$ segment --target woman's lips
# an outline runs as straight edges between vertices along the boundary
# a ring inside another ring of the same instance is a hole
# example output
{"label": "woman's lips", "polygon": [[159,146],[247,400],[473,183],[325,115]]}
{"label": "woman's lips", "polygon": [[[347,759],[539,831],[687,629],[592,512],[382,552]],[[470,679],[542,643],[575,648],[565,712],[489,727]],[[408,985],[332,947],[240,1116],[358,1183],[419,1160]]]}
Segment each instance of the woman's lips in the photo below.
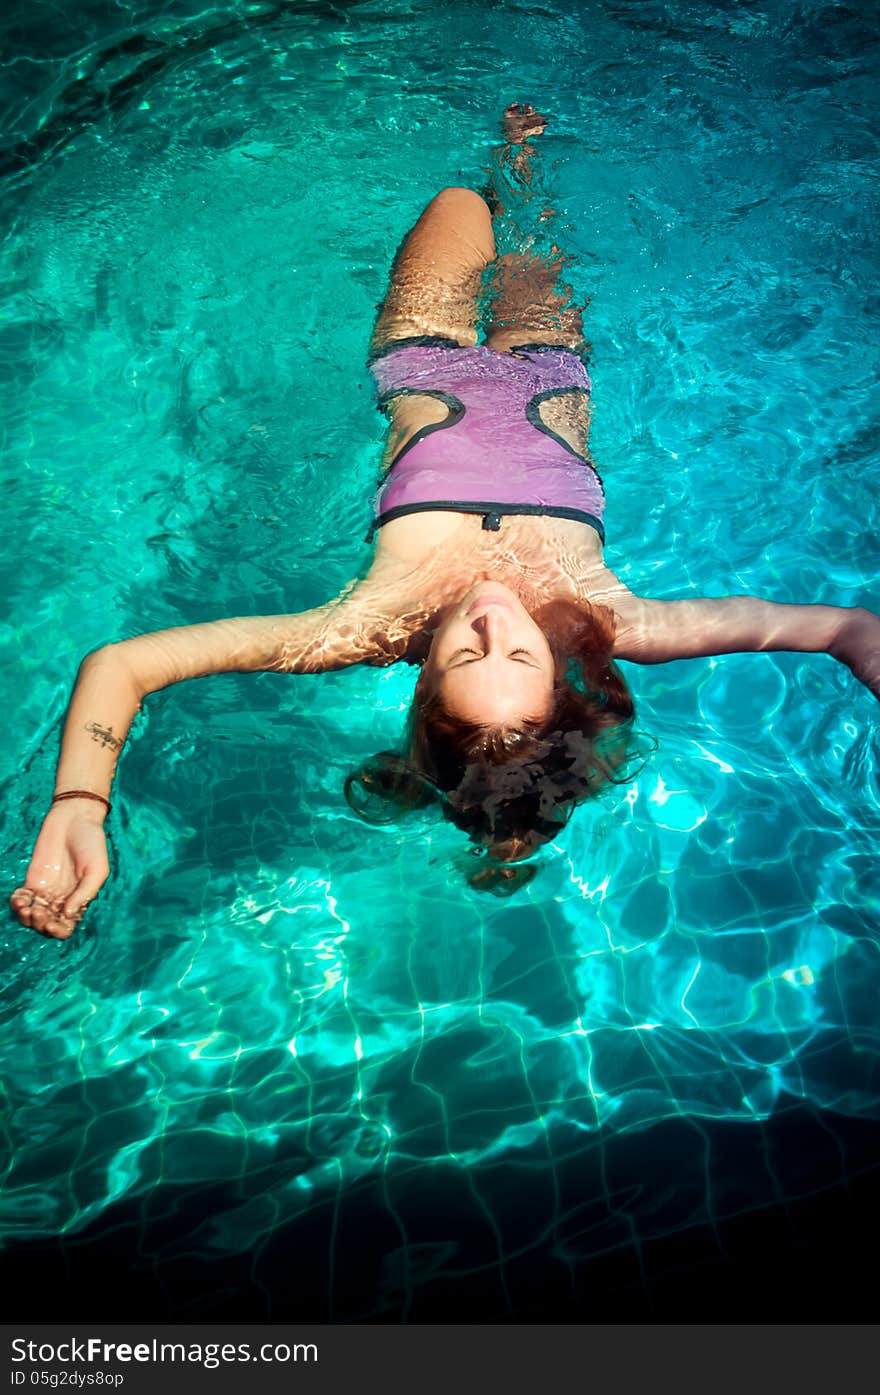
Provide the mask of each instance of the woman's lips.
{"label": "woman's lips", "polygon": [[499,606],[505,608],[510,609],[510,602],[503,598],[492,596],[481,596],[468,607],[466,614],[469,616],[479,609],[485,609],[490,606]]}

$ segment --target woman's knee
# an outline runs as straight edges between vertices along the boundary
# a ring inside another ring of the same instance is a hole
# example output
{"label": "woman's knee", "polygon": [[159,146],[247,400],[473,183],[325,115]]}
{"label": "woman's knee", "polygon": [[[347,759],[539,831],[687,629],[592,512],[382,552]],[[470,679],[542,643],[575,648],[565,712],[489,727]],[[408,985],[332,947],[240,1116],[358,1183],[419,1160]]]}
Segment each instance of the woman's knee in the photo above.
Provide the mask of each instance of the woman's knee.
{"label": "woman's knee", "polygon": [[488,205],[483,197],[472,188],[461,186],[446,186],[437,193],[431,201],[431,205],[439,203],[453,205],[459,205],[478,216],[485,215],[491,217]]}
{"label": "woman's knee", "polygon": [[491,213],[485,200],[471,188],[448,186],[439,191],[427,206],[419,222],[436,234],[451,240],[462,239],[484,265],[495,257],[495,247]]}
{"label": "woman's knee", "polygon": [[439,191],[425,208],[404,243],[395,261],[393,275],[413,262],[430,266],[433,276],[458,282],[469,273],[482,271],[496,255],[491,215],[485,201],[471,189],[450,186]]}

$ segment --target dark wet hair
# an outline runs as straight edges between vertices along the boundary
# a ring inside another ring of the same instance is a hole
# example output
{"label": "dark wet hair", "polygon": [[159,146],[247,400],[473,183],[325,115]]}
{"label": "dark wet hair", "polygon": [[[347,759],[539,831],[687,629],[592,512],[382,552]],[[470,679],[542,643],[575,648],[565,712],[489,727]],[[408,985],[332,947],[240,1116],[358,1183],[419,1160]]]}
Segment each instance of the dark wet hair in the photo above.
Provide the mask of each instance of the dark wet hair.
{"label": "dark wet hair", "polygon": [[633,699],[611,655],[614,634],[611,614],[599,608],[556,601],[534,613],[556,659],[557,675],[549,713],[540,720],[524,719],[515,725],[493,726],[463,720],[448,711],[437,693],[420,694],[420,679],[408,721],[404,754],[383,750],[347,777],[345,795],[353,810],[368,822],[387,825],[404,814],[439,803],[445,816],[465,831],[487,855],[467,876],[471,886],[507,896],[534,876],[537,867],[520,862],[561,831],[576,806],[609,785],[628,782],[634,776],[633,755],[640,766],[645,754],[645,741],[636,752]]}

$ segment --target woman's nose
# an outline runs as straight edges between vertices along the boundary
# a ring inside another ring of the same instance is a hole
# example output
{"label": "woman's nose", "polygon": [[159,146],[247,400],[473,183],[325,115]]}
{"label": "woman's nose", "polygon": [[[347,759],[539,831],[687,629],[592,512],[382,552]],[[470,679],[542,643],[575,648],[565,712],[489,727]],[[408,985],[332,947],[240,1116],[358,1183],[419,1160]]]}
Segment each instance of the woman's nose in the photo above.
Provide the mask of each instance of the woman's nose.
{"label": "woman's nose", "polygon": [[490,649],[506,635],[507,623],[501,607],[490,607],[475,619],[475,624]]}

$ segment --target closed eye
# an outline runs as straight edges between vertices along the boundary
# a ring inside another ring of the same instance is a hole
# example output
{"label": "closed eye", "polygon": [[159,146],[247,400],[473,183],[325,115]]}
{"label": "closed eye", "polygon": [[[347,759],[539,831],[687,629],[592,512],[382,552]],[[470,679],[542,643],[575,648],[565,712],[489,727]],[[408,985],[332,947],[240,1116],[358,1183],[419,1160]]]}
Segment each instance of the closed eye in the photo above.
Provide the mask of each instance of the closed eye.
{"label": "closed eye", "polygon": [[[471,648],[461,648],[452,654],[447,662],[447,668],[454,667],[461,667],[467,664],[477,662],[484,658],[485,654]],[[507,657],[512,660],[536,668],[540,667],[531,652],[525,649],[517,649],[510,652]],[[455,661],[462,659],[461,664]],[[473,656],[463,658],[461,656]]]}
{"label": "closed eye", "polygon": [[[453,653],[447,663],[447,668],[451,666],[463,655],[473,655],[474,657],[464,662],[474,662],[478,661],[484,657],[482,653],[476,650],[468,648],[461,648]],[[454,665],[458,667],[464,665]]]}

